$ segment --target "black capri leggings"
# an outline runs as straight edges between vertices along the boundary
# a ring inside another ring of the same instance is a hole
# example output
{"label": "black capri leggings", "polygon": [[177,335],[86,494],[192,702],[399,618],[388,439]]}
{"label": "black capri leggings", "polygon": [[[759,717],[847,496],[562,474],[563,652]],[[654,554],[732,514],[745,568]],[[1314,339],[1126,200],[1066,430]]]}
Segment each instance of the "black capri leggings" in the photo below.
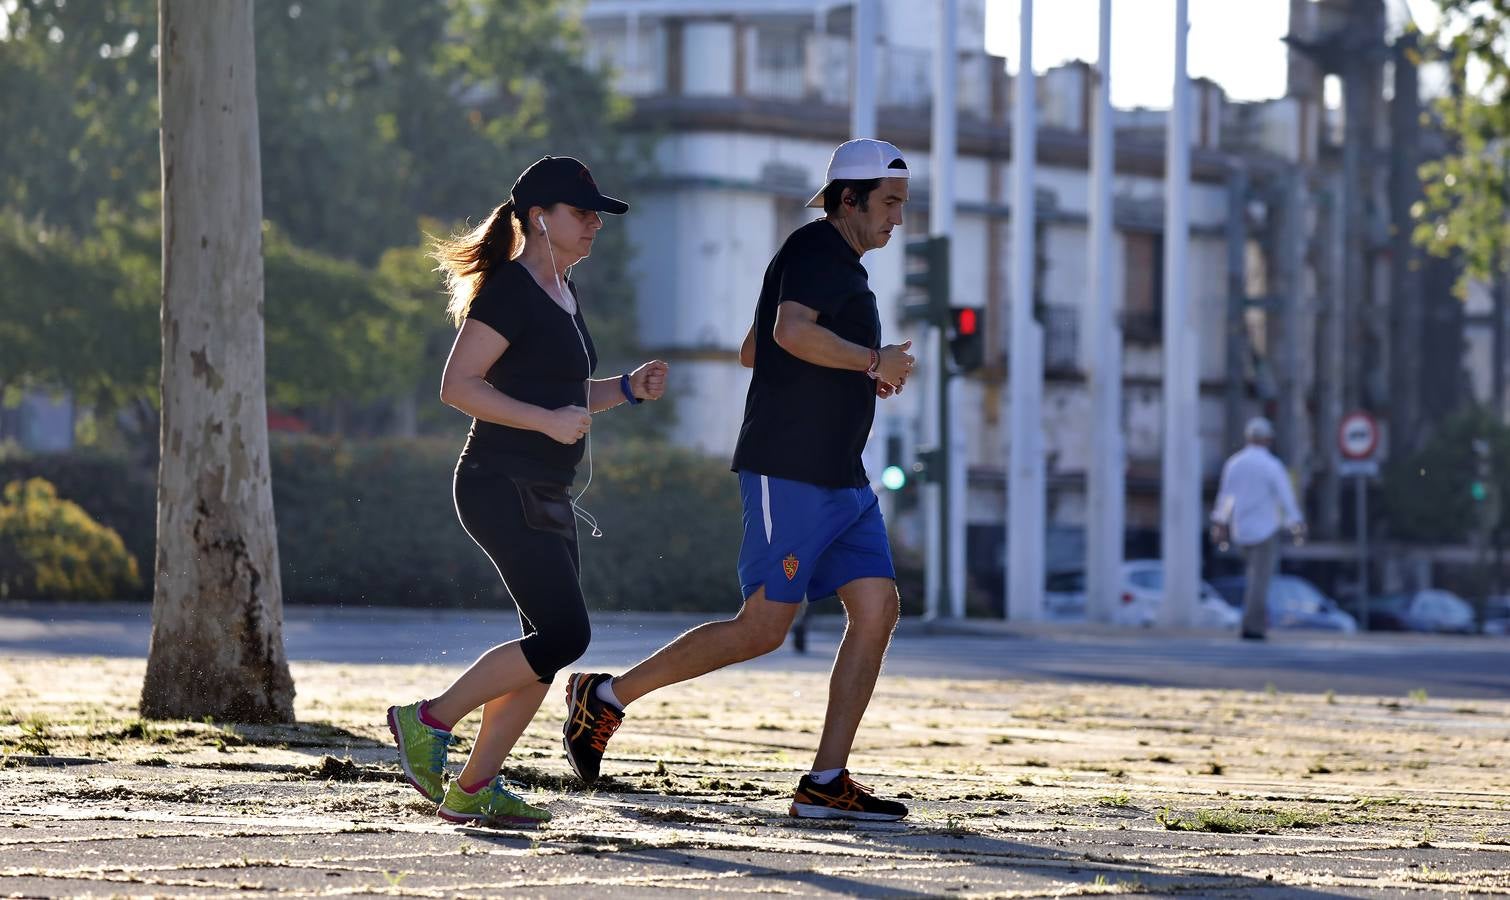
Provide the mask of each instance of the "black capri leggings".
{"label": "black capri leggings", "polygon": [[476,460],[462,460],[457,467],[453,485],[453,497],[462,526],[493,562],[518,608],[523,634],[521,649],[540,682],[550,684],[559,670],[577,660],[587,649],[590,639],[590,625],[579,581],[580,569],[575,522],[567,486],[512,477]]}

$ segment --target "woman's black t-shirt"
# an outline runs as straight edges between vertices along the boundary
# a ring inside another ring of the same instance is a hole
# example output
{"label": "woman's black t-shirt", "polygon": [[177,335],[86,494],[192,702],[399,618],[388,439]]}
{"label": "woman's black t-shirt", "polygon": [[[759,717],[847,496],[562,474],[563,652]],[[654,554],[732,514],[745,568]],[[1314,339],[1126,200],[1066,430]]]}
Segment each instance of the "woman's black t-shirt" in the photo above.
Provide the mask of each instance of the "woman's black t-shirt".
{"label": "woman's black t-shirt", "polygon": [[[582,315],[580,299],[576,315],[568,315],[517,261],[508,261],[488,273],[466,316],[490,327],[510,342],[508,348],[487,372],[485,381],[513,399],[551,410],[574,405],[588,408],[587,381],[597,366],[596,351]],[[543,433],[474,419],[461,457],[493,465],[510,474],[570,485],[586,447],[585,440],[566,446]],[[567,287],[576,298],[576,286],[567,280]]]}
{"label": "woman's black t-shirt", "polygon": [[872,426],[876,403],[875,382],[863,373],[813,365],[787,352],[774,341],[774,327],[778,306],[792,300],[818,312],[817,324],[850,342],[873,349],[880,345],[880,325],[875,298],[859,256],[829,221],[818,220],[794,230],[777,253],[765,274],[755,316],[755,363],[745,406],[745,413],[732,468],[834,488],[862,487],[868,483],[861,456]]}

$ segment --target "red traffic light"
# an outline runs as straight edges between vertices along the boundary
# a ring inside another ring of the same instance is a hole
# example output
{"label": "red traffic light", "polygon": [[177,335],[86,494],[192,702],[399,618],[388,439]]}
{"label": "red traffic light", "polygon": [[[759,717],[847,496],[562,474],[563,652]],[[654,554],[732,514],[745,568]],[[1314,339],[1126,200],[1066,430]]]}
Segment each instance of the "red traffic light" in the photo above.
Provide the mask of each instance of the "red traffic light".
{"label": "red traffic light", "polygon": [[955,333],[960,336],[968,336],[973,335],[977,332],[978,324],[978,311],[972,307],[954,308],[954,319]]}

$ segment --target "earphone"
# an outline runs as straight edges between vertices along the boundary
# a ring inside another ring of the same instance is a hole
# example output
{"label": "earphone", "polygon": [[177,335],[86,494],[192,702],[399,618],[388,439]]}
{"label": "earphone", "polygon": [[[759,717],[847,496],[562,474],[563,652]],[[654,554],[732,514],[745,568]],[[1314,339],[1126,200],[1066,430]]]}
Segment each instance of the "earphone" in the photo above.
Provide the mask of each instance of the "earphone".
{"label": "earphone", "polygon": [[[571,501],[573,513],[591,527],[591,537],[601,537],[602,533],[594,517],[579,506],[578,502],[585,494],[591,483],[593,471],[590,431],[585,437],[588,468],[588,477],[581,491]],[[588,351],[584,337],[573,313],[571,317],[573,328],[577,332],[589,371],[589,377],[584,383],[584,401],[590,416],[590,385],[591,355]],[[559,295],[565,297],[567,293],[560,279],[543,214],[536,219],[546,240],[548,251],[550,255],[552,272]]]}

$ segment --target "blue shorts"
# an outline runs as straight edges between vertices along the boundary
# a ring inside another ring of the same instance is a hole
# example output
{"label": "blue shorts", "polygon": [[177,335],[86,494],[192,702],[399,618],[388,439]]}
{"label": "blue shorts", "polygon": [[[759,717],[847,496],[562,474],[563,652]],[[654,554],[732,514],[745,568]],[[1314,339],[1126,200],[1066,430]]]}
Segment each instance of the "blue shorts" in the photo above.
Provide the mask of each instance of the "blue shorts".
{"label": "blue shorts", "polygon": [[739,475],[743,512],[744,535],[738,565],[743,596],[747,599],[764,585],[767,600],[794,603],[809,597],[815,600],[834,595],[839,588],[860,577],[896,578],[885,525],[876,496],[870,486],[836,489],[743,471]]}

